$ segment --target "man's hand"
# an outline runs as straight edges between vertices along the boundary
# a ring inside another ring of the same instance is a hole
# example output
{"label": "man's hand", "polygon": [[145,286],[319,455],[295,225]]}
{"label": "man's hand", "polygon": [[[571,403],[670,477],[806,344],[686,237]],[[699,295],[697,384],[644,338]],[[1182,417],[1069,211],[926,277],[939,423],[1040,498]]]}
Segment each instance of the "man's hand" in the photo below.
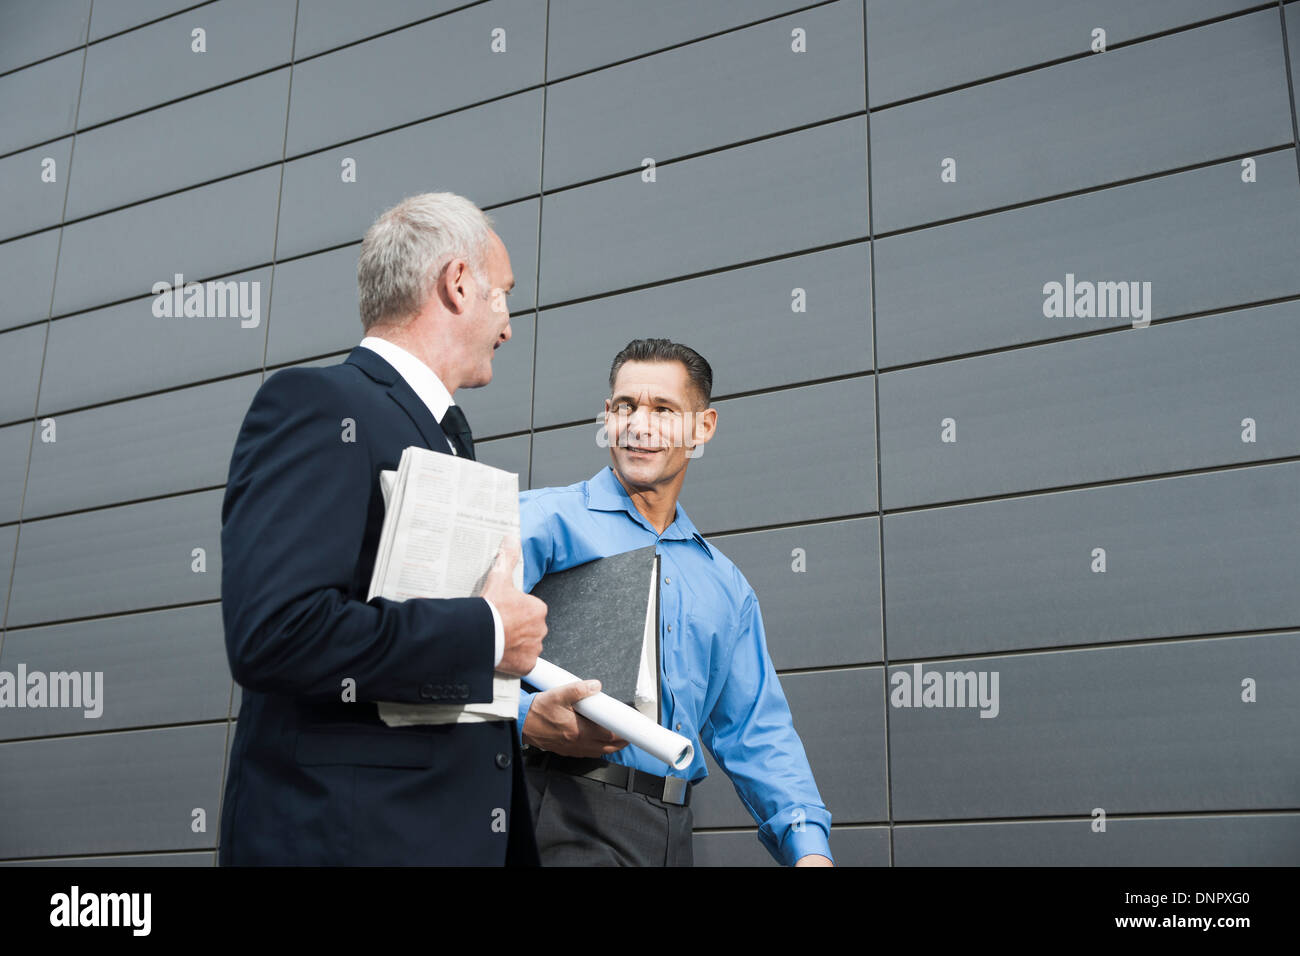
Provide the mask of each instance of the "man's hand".
{"label": "man's hand", "polygon": [[576,757],[599,757],[627,747],[627,742],[576,712],[573,708],[579,701],[600,692],[600,682],[595,680],[573,682],[538,694],[533,698],[522,732],[523,742],[560,755]]}
{"label": "man's hand", "polygon": [[832,861],[826,857],[818,854],[808,854],[797,860],[795,864],[796,867],[833,867],[834,865]]}
{"label": "man's hand", "polygon": [[546,604],[540,599],[522,592],[514,586],[512,574],[522,552],[518,540],[513,538],[502,542],[493,566],[487,577],[481,596],[493,603],[501,618],[504,634],[504,653],[497,670],[515,676],[523,676],[532,671],[542,650],[543,638],[547,631],[545,620],[547,613]]}

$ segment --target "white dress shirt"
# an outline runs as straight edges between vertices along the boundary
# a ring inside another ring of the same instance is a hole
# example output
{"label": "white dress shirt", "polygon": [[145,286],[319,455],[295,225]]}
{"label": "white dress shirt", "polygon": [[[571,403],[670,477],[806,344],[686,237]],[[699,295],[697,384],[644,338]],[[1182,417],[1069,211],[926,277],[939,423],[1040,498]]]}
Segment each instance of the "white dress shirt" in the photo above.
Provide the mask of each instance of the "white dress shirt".
{"label": "white dress shirt", "polygon": [[[373,351],[390,364],[407,383],[428,408],[436,420],[441,423],[448,409],[454,402],[451,394],[432,369],[414,355],[397,345],[379,337],[367,336],[361,340],[360,345]],[[495,630],[495,652],[494,667],[500,664],[503,657],[505,644],[503,624],[498,611],[490,600],[484,599],[491,611]],[[446,438],[451,454],[459,454],[450,438]]]}

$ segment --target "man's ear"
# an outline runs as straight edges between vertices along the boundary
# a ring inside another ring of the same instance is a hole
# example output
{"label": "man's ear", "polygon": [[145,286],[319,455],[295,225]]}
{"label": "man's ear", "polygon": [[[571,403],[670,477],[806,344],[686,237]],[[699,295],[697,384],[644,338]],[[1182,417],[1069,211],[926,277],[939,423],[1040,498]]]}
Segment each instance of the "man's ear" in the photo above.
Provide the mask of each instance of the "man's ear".
{"label": "man's ear", "polygon": [[459,258],[449,261],[436,280],[436,292],[447,311],[459,315],[467,311],[469,302],[477,293],[477,282],[469,268],[467,260]]}
{"label": "man's ear", "polygon": [[717,410],[713,407],[691,412],[692,434],[688,443],[696,446],[706,444],[716,434],[717,420]]}

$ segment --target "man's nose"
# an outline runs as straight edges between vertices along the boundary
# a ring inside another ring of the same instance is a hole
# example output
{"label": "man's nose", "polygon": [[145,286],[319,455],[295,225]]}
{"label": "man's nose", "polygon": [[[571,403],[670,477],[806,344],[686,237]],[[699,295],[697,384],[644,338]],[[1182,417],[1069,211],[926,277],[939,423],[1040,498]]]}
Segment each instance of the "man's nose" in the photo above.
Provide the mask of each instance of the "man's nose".
{"label": "man's nose", "polygon": [[508,321],[501,334],[501,342],[503,343],[509,341],[513,335],[510,323]]}
{"label": "man's nose", "polygon": [[650,432],[651,418],[649,410],[646,405],[639,405],[631,414],[628,420],[630,429],[634,429],[638,434]]}

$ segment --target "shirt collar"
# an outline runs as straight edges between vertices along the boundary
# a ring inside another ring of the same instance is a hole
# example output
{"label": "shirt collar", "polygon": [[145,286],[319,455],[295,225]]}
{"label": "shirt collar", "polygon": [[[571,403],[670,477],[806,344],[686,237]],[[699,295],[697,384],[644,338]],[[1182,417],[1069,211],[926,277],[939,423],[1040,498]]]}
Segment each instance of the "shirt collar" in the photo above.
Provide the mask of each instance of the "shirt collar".
{"label": "shirt collar", "polygon": [[433,370],[410,352],[387,340],[376,336],[367,336],[358,344],[373,351],[390,363],[424,403],[440,424],[449,408],[454,402],[451,394]]}
{"label": "shirt collar", "polygon": [[[606,467],[587,482],[587,506],[589,510],[612,511],[623,511],[640,524],[654,533],[653,528],[636,507],[615,474],[611,465]],[[685,512],[678,503],[673,521],[658,538],[670,540],[695,540],[710,558],[714,558],[713,549],[698,531]]]}

